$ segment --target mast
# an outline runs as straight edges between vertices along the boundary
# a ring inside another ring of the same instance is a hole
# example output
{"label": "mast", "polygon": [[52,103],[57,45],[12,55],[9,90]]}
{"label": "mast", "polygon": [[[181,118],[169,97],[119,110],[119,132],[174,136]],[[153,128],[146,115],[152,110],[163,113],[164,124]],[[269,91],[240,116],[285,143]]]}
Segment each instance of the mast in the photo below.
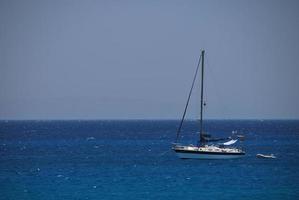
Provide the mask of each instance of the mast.
{"label": "mast", "polygon": [[203,92],[204,76],[204,55],[205,51],[203,50],[202,50],[201,54],[202,62],[201,60],[202,65],[201,74],[201,98],[200,115],[200,134],[199,143],[205,142],[202,140],[204,140],[203,131]]}

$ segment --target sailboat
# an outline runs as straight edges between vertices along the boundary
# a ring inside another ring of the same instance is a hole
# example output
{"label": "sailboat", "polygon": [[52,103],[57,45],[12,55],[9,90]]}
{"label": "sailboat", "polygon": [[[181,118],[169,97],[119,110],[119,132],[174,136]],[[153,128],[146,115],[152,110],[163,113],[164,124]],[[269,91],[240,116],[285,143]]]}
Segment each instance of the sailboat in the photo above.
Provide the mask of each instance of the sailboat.
{"label": "sailboat", "polygon": [[[210,134],[204,133],[203,128],[203,107],[205,104],[203,100],[204,94],[204,86],[203,88],[204,80],[204,61],[205,51],[202,49],[201,53],[191,87],[187,101],[184,111],[183,116],[178,129],[175,142],[172,148],[175,152],[179,158],[186,159],[226,159],[239,158],[245,156],[245,151],[239,148],[234,147],[230,146],[237,142],[237,139],[225,138],[213,138]],[[181,130],[185,117],[188,106],[193,89],[196,78],[199,70],[200,65],[201,63],[201,91],[200,114],[200,126],[199,139],[196,145],[182,145],[178,143],[179,138]],[[220,141],[227,139],[232,139],[224,143],[216,144],[212,144],[212,142]]]}

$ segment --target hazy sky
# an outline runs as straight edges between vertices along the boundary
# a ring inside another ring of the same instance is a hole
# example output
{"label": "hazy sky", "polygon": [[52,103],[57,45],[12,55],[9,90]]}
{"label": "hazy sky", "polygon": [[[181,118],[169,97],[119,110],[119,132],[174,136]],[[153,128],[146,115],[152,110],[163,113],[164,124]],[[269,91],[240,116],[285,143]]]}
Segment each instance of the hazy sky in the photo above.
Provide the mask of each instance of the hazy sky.
{"label": "hazy sky", "polygon": [[[299,1],[273,0],[184,1],[145,1],[39,0],[0,0],[0,119],[130,119],[134,118],[157,119],[177,118],[181,117],[201,49],[206,49],[206,96],[207,106],[205,112],[205,117],[222,119],[239,118],[275,118],[282,119],[299,117]],[[198,92],[193,95],[188,117],[195,118],[199,113],[199,97]]]}

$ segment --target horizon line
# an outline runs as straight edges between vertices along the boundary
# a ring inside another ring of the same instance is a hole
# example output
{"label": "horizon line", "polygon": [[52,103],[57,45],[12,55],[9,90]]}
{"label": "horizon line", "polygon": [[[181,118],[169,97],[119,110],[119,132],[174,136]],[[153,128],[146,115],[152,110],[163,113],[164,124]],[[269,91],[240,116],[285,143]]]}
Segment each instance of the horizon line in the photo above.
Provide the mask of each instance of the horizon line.
{"label": "horizon line", "polygon": [[[127,118],[129,119],[121,118],[101,118],[81,119],[77,118],[71,119],[72,118],[66,119],[60,119],[56,118],[58,119],[0,119],[0,121],[179,121],[182,119],[174,118]],[[224,120],[230,121],[228,120],[235,121],[272,121],[270,120],[277,121],[291,121],[291,120],[295,121],[299,121],[299,118],[206,118],[208,119],[203,119],[204,121],[207,120],[215,120],[215,121],[219,120],[226,121]],[[188,118],[190,119],[185,119],[185,121],[196,121],[201,119],[196,119]]]}

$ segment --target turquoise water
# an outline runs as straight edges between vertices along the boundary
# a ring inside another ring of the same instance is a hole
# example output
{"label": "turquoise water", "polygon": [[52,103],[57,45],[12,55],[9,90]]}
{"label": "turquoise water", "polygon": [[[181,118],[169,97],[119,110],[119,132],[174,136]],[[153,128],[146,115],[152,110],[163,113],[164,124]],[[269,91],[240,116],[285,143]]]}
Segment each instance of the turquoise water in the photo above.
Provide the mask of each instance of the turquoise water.
{"label": "turquoise water", "polygon": [[[297,151],[299,143],[299,121],[206,121],[205,126],[207,131],[217,136],[228,136],[232,130],[242,131],[246,137],[243,145],[247,153],[244,158],[233,160],[181,160],[170,150],[179,121],[165,121],[0,121],[0,199],[6,200],[11,199],[15,200],[38,199],[48,200],[57,199],[163,199],[259,199],[299,199],[299,155]],[[198,125],[194,120],[185,123],[182,133],[182,142],[188,144],[197,140],[196,132]],[[258,153],[274,153],[278,159],[270,160],[258,159],[254,156]]]}

